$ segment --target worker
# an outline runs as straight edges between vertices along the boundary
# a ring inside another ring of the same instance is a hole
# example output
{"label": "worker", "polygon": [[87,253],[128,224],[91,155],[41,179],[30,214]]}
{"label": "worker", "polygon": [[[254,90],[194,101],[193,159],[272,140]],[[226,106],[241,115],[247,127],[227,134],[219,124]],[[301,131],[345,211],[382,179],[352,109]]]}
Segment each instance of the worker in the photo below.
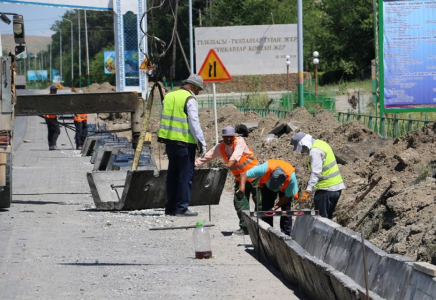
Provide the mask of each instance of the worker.
{"label": "worker", "polygon": [[301,195],[300,202],[307,202],[310,195],[314,192],[314,202],[315,210],[319,210],[322,217],[332,219],[332,218],[342,190],[346,188],[344,183],[337,164],[335,156],[332,149],[329,144],[319,139],[315,139],[310,135],[303,132],[298,132],[291,137],[291,145],[294,146],[293,150],[309,155],[308,162],[308,166],[310,173],[309,180],[305,192]]}
{"label": "worker", "polygon": [[[298,200],[298,184],[295,172],[295,168],[289,163],[283,160],[269,159],[264,163],[252,168],[246,172],[241,173],[240,190],[244,192],[245,186],[245,182],[250,178],[259,178],[258,184],[261,192],[262,207],[262,211],[276,210],[280,207],[282,211],[287,211],[291,209],[291,201],[292,197]],[[290,235],[292,230],[292,215],[283,215],[280,219],[280,226],[281,232],[287,235]],[[263,217],[262,219],[271,226],[273,226],[273,217]],[[277,194],[279,198],[278,202],[275,205],[275,201],[277,198]]]}
{"label": "worker", "polygon": [[85,140],[88,133],[88,128],[87,124],[88,116],[85,112],[85,114],[74,114],[74,115],[73,119],[76,131],[75,136],[76,150],[81,150]]}
{"label": "worker", "polygon": [[[53,114],[51,115],[45,115],[44,117],[47,125],[48,133],[48,140],[49,150],[59,150],[59,149],[56,144],[57,144],[57,140],[60,134],[60,127],[57,119],[57,115]],[[50,95],[57,94],[57,87],[56,85],[52,85],[51,87],[50,85]]]}
{"label": "worker", "polygon": [[232,126],[228,126],[222,129],[222,135],[223,141],[219,143],[207,152],[203,158],[197,158],[195,162],[195,167],[200,167],[215,158],[222,157],[225,162],[222,166],[229,167],[234,176],[234,186],[235,192],[233,201],[236,212],[239,219],[239,229],[233,231],[233,234],[238,235],[244,235],[248,234],[247,226],[243,218],[242,211],[250,209],[249,200],[251,195],[257,209],[258,199],[254,182],[255,178],[248,179],[245,185],[245,192],[240,192],[239,189],[240,174],[259,164],[259,160],[255,157],[252,149],[248,147],[244,139],[236,134],[235,130]]}
{"label": "worker", "polygon": [[201,156],[204,156],[206,152],[206,143],[203,132],[200,125],[198,114],[198,107],[195,96],[203,89],[203,81],[202,77],[196,74],[191,74],[189,78],[183,81],[183,86],[178,90],[168,93],[164,99],[159,131],[158,132],[158,141],[165,144],[169,162],[168,167],[166,186],[167,186],[167,202],[165,208],[165,215],[186,216],[196,216],[199,214],[188,209],[191,196],[191,190],[194,172],[196,147],[198,147]]}
{"label": "worker", "polygon": [[[80,114],[74,114],[73,120],[75,127],[76,131],[75,136],[76,150],[81,150],[85,140],[88,133],[88,126],[87,124],[88,116],[85,112]],[[81,90],[77,91],[73,86],[70,91],[72,92],[79,93],[83,93],[83,91]]]}

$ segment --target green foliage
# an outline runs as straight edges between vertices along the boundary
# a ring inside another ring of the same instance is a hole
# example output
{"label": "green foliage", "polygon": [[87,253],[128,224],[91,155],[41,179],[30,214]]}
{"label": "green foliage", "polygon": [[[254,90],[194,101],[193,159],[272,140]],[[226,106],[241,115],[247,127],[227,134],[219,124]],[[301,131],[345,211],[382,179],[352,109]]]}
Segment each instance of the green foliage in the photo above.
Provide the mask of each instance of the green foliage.
{"label": "green foliage", "polygon": [[[372,5],[372,0],[356,0],[351,3],[347,0],[302,0],[303,8],[304,71],[313,71],[312,54],[315,50],[320,53],[318,71],[332,75],[337,70],[340,77],[332,76],[333,82],[337,84],[341,77],[347,81],[369,69],[370,61],[375,56]],[[193,0],[193,26],[231,26],[277,24],[297,24],[297,6],[295,0],[217,0],[211,1]],[[189,25],[188,21],[189,8],[187,3],[179,0],[177,30],[180,40],[180,45],[173,35],[175,5],[176,1],[165,1],[163,5],[151,10],[147,16],[148,35],[157,37],[166,43],[164,47],[151,37],[147,38],[150,55],[162,54],[159,64],[162,74],[170,80],[180,80],[189,76],[189,62],[185,61],[184,54],[189,60]],[[63,76],[66,85],[73,84],[77,85],[79,59],[78,54],[78,12],[70,9],[61,17],[65,18],[55,22],[51,29],[56,32],[52,37],[53,68],[59,70],[60,42],[60,29],[62,32],[62,50]],[[108,79],[103,68],[98,67],[104,45],[114,44],[113,12],[88,11],[87,15],[89,44],[89,57],[93,64],[91,75],[92,81]],[[86,73],[86,67],[84,33],[84,16],[82,11],[81,18],[82,76]],[[71,23],[65,19],[73,21],[74,57],[74,71],[75,83],[70,82],[71,76]],[[148,8],[158,6],[158,0],[147,1]],[[173,48],[175,48],[174,65],[173,64]]]}
{"label": "green foliage", "polygon": [[263,108],[267,108],[270,103],[269,102],[268,96],[266,92],[262,92],[261,86],[262,84],[262,78],[259,76],[248,76],[245,80],[245,82],[247,86],[248,91],[246,95],[245,104],[243,104],[247,107]]}

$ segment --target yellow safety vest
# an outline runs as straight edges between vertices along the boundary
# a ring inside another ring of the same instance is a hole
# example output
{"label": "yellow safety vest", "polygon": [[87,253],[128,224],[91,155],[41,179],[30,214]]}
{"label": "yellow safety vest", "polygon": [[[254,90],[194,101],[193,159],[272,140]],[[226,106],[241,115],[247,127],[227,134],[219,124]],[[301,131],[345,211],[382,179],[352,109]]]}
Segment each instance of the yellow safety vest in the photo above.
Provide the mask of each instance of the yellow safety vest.
{"label": "yellow safety vest", "polygon": [[[321,150],[326,153],[326,157],[324,162],[322,168],[321,176],[317,184],[314,188],[314,190],[320,189],[324,189],[329,187],[334,186],[343,182],[333,151],[329,145],[325,142],[321,140],[315,140],[311,148],[316,148]],[[310,161],[308,159],[308,167],[311,171]]]}
{"label": "yellow safety vest", "polygon": [[164,103],[158,136],[158,137],[162,142],[162,139],[196,145],[196,141],[189,129],[188,116],[185,112],[185,106],[188,99],[193,97],[191,93],[185,89],[181,89],[170,93],[165,96]]}

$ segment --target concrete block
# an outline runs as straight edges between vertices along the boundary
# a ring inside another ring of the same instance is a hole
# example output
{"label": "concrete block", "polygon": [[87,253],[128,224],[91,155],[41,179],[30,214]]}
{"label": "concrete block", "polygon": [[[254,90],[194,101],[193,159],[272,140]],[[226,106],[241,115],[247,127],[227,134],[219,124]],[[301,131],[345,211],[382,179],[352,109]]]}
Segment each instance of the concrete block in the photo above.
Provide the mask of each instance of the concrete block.
{"label": "concrete block", "polygon": [[[361,241],[360,237],[360,242],[356,242],[350,250],[350,257],[347,268],[345,274],[354,279],[357,283],[363,287],[365,287],[365,276],[363,260],[363,250]],[[382,258],[387,256],[388,254],[371,243],[365,239],[365,247],[366,261],[368,276],[368,282],[372,283],[377,273],[378,267]]]}
{"label": "concrete block", "polygon": [[[436,278],[426,273],[416,269],[414,265],[414,269],[409,279],[408,286],[404,298],[405,299],[419,300],[424,299],[436,299]],[[427,265],[427,263],[419,262],[421,264]]]}
{"label": "concrete block", "polygon": [[103,133],[94,135],[90,136],[87,136],[82,146],[81,153],[82,156],[91,156],[95,144],[97,140],[102,139],[112,138],[115,136],[110,133]]}
{"label": "concrete block", "polygon": [[324,261],[336,269],[341,272],[346,272],[351,254],[351,250],[357,242],[358,244],[360,240],[359,235],[353,231],[347,228],[341,227],[336,227],[331,237],[329,246],[325,255]]}
{"label": "concrete block", "polygon": [[304,248],[307,241],[309,235],[312,230],[313,225],[315,221],[315,217],[307,216],[297,216],[291,234],[292,239],[296,241],[298,244]]}
{"label": "concrete block", "polygon": [[117,144],[113,144],[109,143],[111,144],[106,144],[101,147],[97,153],[97,155],[94,164],[93,171],[104,171],[107,169],[109,161],[110,161],[112,153],[114,149],[129,148],[133,147],[131,143]]}
{"label": "concrete block", "polygon": [[428,275],[432,277],[436,277],[436,266],[432,264],[424,262],[415,262],[413,268],[414,266],[414,269]]}
{"label": "concrete block", "polygon": [[[330,273],[330,277],[336,298],[333,299],[349,300],[366,299],[366,289],[355,282],[353,279],[339,271],[331,268]],[[382,300],[385,299],[376,294],[369,290],[369,299],[376,300]]]}
{"label": "concrete block", "polygon": [[341,227],[340,225],[326,218],[320,217],[313,217],[314,221],[312,228],[305,242],[304,249],[319,259],[323,260],[326,254],[330,241],[332,235],[335,229]]}
{"label": "concrete block", "polygon": [[370,289],[382,297],[388,299],[406,299],[405,295],[407,291],[409,279],[413,271],[413,266],[414,260],[400,255],[388,255],[381,259],[377,269],[376,275],[370,285]]}
{"label": "concrete block", "polygon": [[265,222],[260,218],[254,217],[250,217],[247,213],[247,211],[243,211],[243,217],[247,225],[247,228],[255,251],[260,254],[261,258],[265,260],[272,255],[266,252],[271,252],[271,249],[265,249],[265,236],[268,229],[271,226]]}
{"label": "concrete block", "polygon": [[[123,193],[126,176],[126,172],[120,172],[113,171],[109,172],[87,172],[87,179],[96,208],[100,210],[115,210],[115,204],[120,201]],[[111,185],[118,186],[114,190]]]}
{"label": "concrete block", "polygon": [[117,144],[122,143],[126,144],[129,143],[128,139],[124,137],[120,138],[116,138],[114,139],[112,138],[104,139],[100,139],[96,141],[91,155],[91,159],[90,160],[91,164],[94,164],[99,150],[103,145],[108,144]]}
{"label": "concrete block", "polygon": [[[96,208],[102,210],[136,210],[156,208],[164,208],[166,203],[166,178],[167,170],[140,170],[127,172],[117,171],[88,172],[87,176]],[[191,196],[190,206],[218,204],[223,190],[227,175],[229,169],[219,168],[214,169],[196,169],[194,175]]]}

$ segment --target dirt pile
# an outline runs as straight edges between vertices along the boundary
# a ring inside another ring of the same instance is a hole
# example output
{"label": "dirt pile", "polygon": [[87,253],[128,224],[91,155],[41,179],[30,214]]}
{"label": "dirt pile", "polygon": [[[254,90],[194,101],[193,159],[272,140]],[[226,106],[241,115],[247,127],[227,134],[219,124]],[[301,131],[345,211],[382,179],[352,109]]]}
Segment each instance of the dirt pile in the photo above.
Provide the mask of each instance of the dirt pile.
{"label": "dirt pile", "polygon": [[[339,201],[334,220],[343,226],[353,228],[368,210],[376,203],[364,224],[365,237],[380,248],[390,253],[397,253],[418,260],[436,264],[436,150],[435,146],[436,136],[436,123],[428,124],[420,130],[416,130],[398,139],[382,137],[357,121],[352,121],[342,124],[328,111],[320,111],[311,116],[303,107],[293,111],[283,121],[272,114],[262,117],[254,112],[242,113],[234,105],[225,105],[217,110],[218,139],[221,139],[221,129],[229,125],[236,127],[242,123],[258,123],[258,127],[251,131],[245,139],[261,162],[274,158],[289,161],[295,168],[301,192],[305,189],[309,176],[307,168],[307,156],[291,151],[290,138],[295,131],[303,131],[329,143],[335,152],[346,187]],[[209,149],[217,142],[213,109],[204,109],[199,112],[200,121]],[[154,106],[149,126],[151,132],[157,132],[159,124],[160,106]],[[165,160],[164,146],[156,142],[156,135],[153,135],[152,150],[156,157],[157,153]],[[380,181],[364,198],[361,202],[356,203],[355,199],[366,191],[368,184],[380,177]],[[289,133],[274,135],[269,134],[272,130],[284,124],[293,130]],[[313,201],[303,204],[293,202],[293,209],[313,208]],[[225,189],[233,190],[233,178],[229,175]],[[222,160],[215,160],[206,167],[221,166]]]}
{"label": "dirt pile", "polygon": [[[309,175],[307,168],[307,156],[293,152],[289,142],[292,133],[271,137],[268,133],[281,124],[290,124],[294,131],[303,131],[329,143],[334,150],[347,188],[343,192],[335,213],[335,221],[352,229],[375,202],[380,201],[366,219],[364,227],[366,238],[389,253],[397,253],[417,260],[430,262],[436,265],[436,150],[435,146],[436,136],[436,123],[428,124],[421,130],[416,130],[396,140],[380,136],[357,121],[340,124],[330,111],[321,111],[311,115],[302,107],[290,113],[286,119],[282,120],[271,114],[264,118],[253,112],[244,114],[232,105],[227,105],[217,110],[218,135],[222,128],[229,125],[236,126],[244,122],[258,122],[258,127],[250,132],[246,140],[261,162],[272,158],[286,160],[296,167],[296,172],[301,192],[306,186]],[[215,144],[214,110],[201,110],[200,119],[209,149]],[[355,199],[365,192],[369,183],[379,177],[383,178],[366,196],[362,201],[356,204]],[[296,209],[313,207],[313,201],[306,204],[296,203],[292,206]],[[231,189],[232,178],[229,178],[226,188]],[[391,184],[384,198],[378,199]]]}

